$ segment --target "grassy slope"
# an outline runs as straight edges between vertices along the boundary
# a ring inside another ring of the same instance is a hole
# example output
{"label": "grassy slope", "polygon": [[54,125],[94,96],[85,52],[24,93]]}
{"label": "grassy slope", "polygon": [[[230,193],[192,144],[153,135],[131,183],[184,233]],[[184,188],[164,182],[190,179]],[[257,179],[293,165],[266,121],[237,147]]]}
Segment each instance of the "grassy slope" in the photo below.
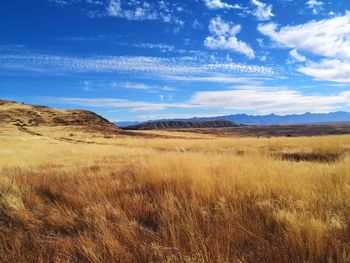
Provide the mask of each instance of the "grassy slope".
{"label": "grassy slope", "polygon": [[[350,136],[302,138],[208,138],[198,139],[198,135],[186,134],[186,138],[148,139],[125,137],[121,139],[94,135],[75,134],[70,142],[61,138],[71,138],[68,132],[63,130],[35,130],[50,136],[37,136],[9,128],[0,130],[0,258],[5,262],[350,262],[350,248]],[[282,160],[283,153],[297,153],[300,158],[312,152],[316,157],[310,162]],[[339,160],[323,163],[316,156],[339,156]]]}

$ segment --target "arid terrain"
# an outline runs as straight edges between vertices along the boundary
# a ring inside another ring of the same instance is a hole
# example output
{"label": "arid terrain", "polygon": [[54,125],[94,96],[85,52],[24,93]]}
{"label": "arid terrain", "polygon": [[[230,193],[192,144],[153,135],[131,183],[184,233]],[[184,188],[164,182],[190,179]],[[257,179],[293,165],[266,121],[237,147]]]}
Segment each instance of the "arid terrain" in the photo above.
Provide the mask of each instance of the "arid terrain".
{"label": "arid terrain", "polygon": [[286,136],[287,137],[311,136],[334,135],[343,135],[350,134],[350,123],[329,123],[327,124],[305,124],[283,125],[275,125],[253,126],[241,125],[234,127],[225,127],[213,129],[208,128],[196,129],[191,128],[187,129],[169,129],[169,131],[186,132],[196,133],[203,134],[211,134],[217,136],[222,136],[226,137],[231,136],[264,137]]}
{"label": "arid terrain", "polygon": [[[223,131],[236,128],[180,130],[170,131],[121,131],[99,116],[85,111],[58,111],[48,108],[41,108],[2,101],[0,108],[0,262],[7,262],[350,262],[350,135],[334,135],[306,137],[310,133],[302,133],[295,137],[287,137],[290,132],[278,133],[278,127],[269,127],[275,134],[248,134],[254,128],[243,127],[245,133],[237,134]],[[78,114],[85,116],[83,121],[73,116]]]}

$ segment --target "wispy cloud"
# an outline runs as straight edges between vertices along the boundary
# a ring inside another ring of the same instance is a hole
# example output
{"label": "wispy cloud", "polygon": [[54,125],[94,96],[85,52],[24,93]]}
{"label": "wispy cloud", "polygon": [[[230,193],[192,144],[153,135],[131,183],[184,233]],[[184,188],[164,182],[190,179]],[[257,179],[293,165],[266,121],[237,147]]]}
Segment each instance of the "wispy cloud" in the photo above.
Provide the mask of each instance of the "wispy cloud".
{"label": "wispy cloud", "polygon": [[191,104],[202,107],[221,109],[228,109],[244,111],[254,110],[261,114],[265,114],[274,113],[283,114],[311,112],[329,112],[339,109],[339,104],[346,105],[350,103],[350,92],[345,92],[330,96],[320,95],[305,95],[298,91],[280,88],[278,89],[271,90],[264,87],[249,87],[249,88],[225,91],[208,91],[196,93],[191,100]]}
{"label": "wispy cloud", "polygon": [[130,1],[114,0],[110,0],[108,5],[106,9],[106,15],[114,17],[124,18],[128,20],[142,21],[145,20],[161,20],[167,23],[175,23],[181,25],[185,23],[173,14],[179,11],[178,7],[174,9],[167,2],[163,1],[153,1],[149,2],[145,1]]}
{"label": "wispy cloud", "polygon": [[338,110],[345,106],[350,105],[350,92],[342,92],[331,95],[318,95],[320,94],[308,95],[302,93],[302,92],[282,87],[243,86],[230,90],[208,91],[201,91],[194,93],[192,97],[188,100],[180,103],[164,103],[164,95],[160,103],[154,103],[113,98],[44,98],[45,102],[94,107],[114,108],[128,110],[131,112],[156,112],[170,108],[190,109],[192,111],[208,109],[223,110],[237,110],[242,112],[247,111],[254,111],[260,114],[270,114],[268,113],[286,114],[310,112],[318,113]]}
{"label": "wispy cloud", "polygon": [[176,91],[179,89],[172,87],[168,86],[165,86],[161,89],[164,91],[168,91],[168,92],[172,91]]}
{"label": "wispy cloud", "polygon": [[160,20],[166,23],[174,23],[181,26],[185,23],[176,14],[180,14],[183,9],[180,4],[171,5],[167,2],[162,0],[142,1],[130,0],[132,1],[124,0],[56,0],[46,0],[61,6],[74,5],[84,3],[89,5],[87,9],[83,11],[92,18],[96,18],[108,16],[113,17],[121,18],[133,21],[156,20]]}
{"label": "wispy cloud", "polygon": [[216,76],[211,76],[207,77],[203,76],[202,77],[188,76],[179,76],[171,78],[170,80],[178,81],[199,82],[218,83],[239,84],[255,84],[253,85],[259,84],[263,80],[255,77],[238,77],[222,76],[218,75]]}
{"label": "wispy cloud", "polygon": [[163,91],[168,92],[176,91],[179,89],[169,86],[155,85],[141,82],[125,81],[115,81],[97,80],[91,81],[93,80],[86,80],[82,82],[83,90],[86,91],[110,91],[124,89],[134,90],[142,92],[154,93],[158,93]]}
{"label": "wispy cloud", "polygon": [[46,0],[49,2],[56,3],[54,4],[61,5],[69,5],[76,4],[80,2],[83,2],[87,4],[94,5],[103,5],[104,3],[104,1],[100,0]]}
{"label": "wispy cloud", "polygon": [[241,25],[233,25],[232,23],[223,21],[220,16],[215,18],[211,19],[210,23],[209,28],[211,35],[206,38],[204,42],[205,46],[212,49],[223,49],[232,50],[245,55],[251,59],[255,58],[255,54],[252,48],[246,43],[240,40],[238,40],[237,35],[241,30]]}
{"label": "wispy cloud", "polygon": [[238,4],[229,4],[224,2],[220,0],[203,0],[206,6],[210,9],[242,9],[242,7]]}
{"label": "wispy cloud", "polygon": [[290,51],[289,54],[293,61],[294,62],[304,62],[306,61],[306,57],[300,54],[297,50],[298,49],[294,49]]}
{"label": "wispy cloud", "polygon": [[127,82],[123,83],[113,82],[112,85],[112,87],[119,87],[127,89],[144,90],[150,90],[154,89],[154,87],[150,85],[147,85],[143,83]]}
{"label": "wispy cloud", "polygon": [[162,52],[170,52],[175,51],[175,47],[176,46],[172,45],[157,43],[138,43],[134,44],[131,44],[131,46],[140,48],[149,49],[157,49],[161,51]]}
{"label": "wispy cloud", "polygon": [[[113,98],[77,98],[55,97],[56,98],[50,97],[52,98],[43,98],[40,100],[50,103],[56,103],[58,102],[62,104],[78,106],[95,107],[129,110],[131,112],[138,112],[149,111],[162,110],[166,108],[172,106],[169,104],[144,102],[140,101],[133,101],[125,99]],[[177,107],[181,107],[180,103]]]}
{"label": "wispy cloud", "polygon": [[274,68],[266,66],[251,65],[229,62],[225,60],[215,59],[213,62],[206,57],[172,57],[168,58],[156,57],[132,56],[123,56],[115,57],[111,56],[99,57],[75,57],[44,55],[0,55],[0,68],[5,69],[13,69],[25,71],[34,71],[47,72],[47,74],[64,73],[106,73],[131,74],[139,77],[170,80],[179,80],[188,81],[198,80],[211,82],[223,80],[238,78],[265,78],[278,77],[279,73]]}
{"label": "wispy cloud", "polygon": [[313,14],[317,15],[323,8],[324,2],[316,0],[308,0],[306,3],[306,4],[308,7],[308,8],[312,9]]}
{"label": "wispy cloud", "polygon": [[257,0],[252,0],[252,5],[253,3],[256,7],[255,11],[253,13],[257,19],[262,21],[267,20],[268,20],[275,15],[273,14],[272,9],[272,5],[270,4],[266,4]]}
{"label": "wispy cloud", "polygon": [[197,117],[197,118],[208,117],[214,117],[219,116],[228,115],[231,113],[227,112],[219,112],[214,114],[206,113],[207,114],[201,113],[175,113],[161,113],[143,114],[139,115],[138,118],[140,120],[144,120],[142,121],[149,120],[170,119],[185,119]]}

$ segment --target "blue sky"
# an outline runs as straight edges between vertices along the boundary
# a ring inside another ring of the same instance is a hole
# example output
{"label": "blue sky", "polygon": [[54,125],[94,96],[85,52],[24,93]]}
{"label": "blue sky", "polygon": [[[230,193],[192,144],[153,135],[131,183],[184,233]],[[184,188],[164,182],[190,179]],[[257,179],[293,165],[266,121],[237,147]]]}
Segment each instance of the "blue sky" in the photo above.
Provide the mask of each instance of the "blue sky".
{"label": "blue sky", "polygon": [[285,114],[309,112],[328,112],[340,110],[350,111],[350,1],[296,0],[250,0],[241,1],[231,0],[128,0],[0,0],[0,97],[31,103],[42,104],[62,108],[81,108],[95,111],[113,121],[142,120],[165,118],[212,116],[237,113],[260,114]]}

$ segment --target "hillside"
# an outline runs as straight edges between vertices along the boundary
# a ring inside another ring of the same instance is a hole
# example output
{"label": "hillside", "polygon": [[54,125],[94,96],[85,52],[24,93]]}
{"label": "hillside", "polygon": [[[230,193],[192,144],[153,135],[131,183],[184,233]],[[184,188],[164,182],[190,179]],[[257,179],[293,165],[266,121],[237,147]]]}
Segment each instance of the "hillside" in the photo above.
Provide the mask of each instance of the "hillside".
{"label": "hillside", "polygon": [[28,105],[6,100],[0,100],[0,125],[3,126],[32,127],[59,127],[71,126],[82,127],[88,129],[92,129],[112,131],[117,131],[120,129],[107,120],[93,112],[82,110],[63,110],[51,108],[44,106]]}
{"label": "hillside", "polygon": [[202,121],[168,121],[150,122],[138,125],[128,126],[123,128],[123,129],[130,130],[159,130],[172,129],[203,128],[217,128],[230,127],[234,127],[239,126],[234,123],[230,121],[219,119],[220,120]]}

